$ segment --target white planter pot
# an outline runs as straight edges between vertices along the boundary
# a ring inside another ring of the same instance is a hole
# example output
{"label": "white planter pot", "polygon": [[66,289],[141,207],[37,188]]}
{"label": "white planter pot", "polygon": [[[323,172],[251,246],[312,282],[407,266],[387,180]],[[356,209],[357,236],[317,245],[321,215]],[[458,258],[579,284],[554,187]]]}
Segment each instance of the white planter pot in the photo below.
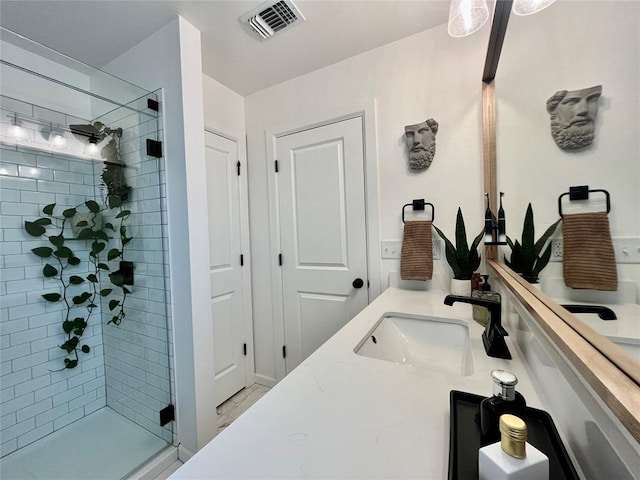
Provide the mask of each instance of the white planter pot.
{"label": "white planter pot", "polygon": [[463,280],[452,278],[451,280],[450,291],[452,295],[469,296],[471,295],[471,280]]}

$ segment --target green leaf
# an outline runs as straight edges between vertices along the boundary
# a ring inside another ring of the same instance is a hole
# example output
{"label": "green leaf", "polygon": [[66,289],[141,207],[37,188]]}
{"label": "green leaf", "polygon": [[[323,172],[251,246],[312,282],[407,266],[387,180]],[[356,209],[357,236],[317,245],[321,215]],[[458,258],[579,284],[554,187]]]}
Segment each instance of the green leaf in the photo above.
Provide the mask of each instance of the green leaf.
{"label": "green leaf", "polygon": [[119,249],[115,248],[114,248],[110,250],[109,251],[107,255],[108,260],[110,261],[120,256],[121,253]]}
{"label": "green leaf", "polygon": [[84,328],[88,325],[87,324],[84,318],[80,317],[76,317],[73,321],[74,328]]}
{"label": "green leaf", "polygon": [[76,257],[72,255],[72,256],[68,258],[68,261],[69,265],[77,265],[81,263],[81,262],[80,258]]}
{"label": "green leaf", "polygon": [[63,211],[63,216],[66,218],[70,218],[74,216],[77,212],[76,208],[70,208]]}
{"label": "green leaf", "polygon": [[109,308],[112,312],[120,303],[120,301],[118,300],[112,299],[109,303]]}
{"label": "green leaf", "polygon": [[52,223],[51,219],[47,218],[39,218],[32,223],[34,223],[42,226],[51,225]]}
{"label": "green leaf", "polygon": [[86,292],[83,292],[79,295],[72,297],[72,301],[75,305],[79,305],[85,302],[91,297],[91,293],[84,291]]}
{"label": "green leaf", "polygon": [[121,288],[124,284],[124,275],[120,273],[116,272],[115,272],[109,275],[109,277],[111,282],[115,285]]}
{"label": "green leaf", "polygon": [[81,347],[81,351],[86,354],[88,354],[90,351],[90,347],[86,344]]}
{"label": "green leaf", "polygon": [[106,244],[95,241],[94,241],[91,246],[91,251],[96,255],[97,255],[105,249],[105,245]]}
{"label": "green leaf", "polygon": [[65,368],[70,369],[72,369],[76,367],[78,363],[78,360],[73,359],[73,360],[66,358],[64,359],[65,367]]}
{"label": "green leaf", "polygon": [[95,238],[107,241],[109,240],[109,238],[106,233],[102,230],[98,230],[94,232],[94,234]]}
{"label": "green leaf", "polygon": [[53,252],[52,248],[48,247],[37,247],[32,249],[32,252],[39,257],[43,258],[47,258],[51,256]]}
{"label": "green leaf", "polygon": [[50,293],[46,294],[43,294],[42,297],[46,300],[50,302],[58,302],[62,297],[60,293]]}
{"label": "green leaf", "polygon": [[86,203],[85,204],[91,213],[97,213],[100,211],[100,207],[98,203],[92,200],[88,200],[84,202]]}
{"label": "green leaf", "polygon": [[67,247],[63,246],[59,248],[54,252],[53,253],[56,257],[61,258],[69,258],[73,256],[73,252]]}
{"label": "green leaf", "polygon": [[31,222],[25,221],[24,224],[26,232],[30,235],[36,237],[43,235],[46,231],[45,227],[34,222]]}
{"label": "green leaf", "polygon": [[124,286],[122,286],[123,293],[125,294],[129,294],[132,292],[129,289]]}
{"label": "green leaf", "polygon": [[120,207],[122,204],[122,200],[120,197],[111,195],[113,196],[108,196],[108,200],[109,208],[113,209],[116,208]]}
{"label": "green leaf", "polygon": [[128,217],[131,213],[131,211],[129,210],[122,210],[121,212],[117,214],[115,218],[119,218]]}
{"label": "green leaf", "polygon": [[77,238],[83,240],[94,238],[94,234],[95,232],[90,228],[86,228],[81,230],[78,234]]}
{"label": "green leaf", "polygon": [[67,334],[68,334],[72,331],[73,327],[73,322],[69,321],[70,320],[65,320],[62,325],[63,331]]}
{"label": "green leaf", "polygon": [[546,243],[549,239],[554,233],[561,221],[559,218],[556,222],[549,227],[535,244],[534,248],[537,256],[538,255]]}
{"label": "green leaf", "polygon": [[98,281],[98,277],[94,274],[88,274],[87,276],[87,280],[93,283],[97,283]]}
{"label": "green leaf", "polygon": [[104,263],[98,263],[97,267],[100,269],[109,271],[110,269],[108,265]]}
{"label": "green leaf", "polygon": [[50,264],[46,264],[43,269],[43,276],[48,278],[54,276],[58,274],[58,270]]}
{"label": "green leaf", "polygon": [[44,213],[47,215],[52,215],[55,207],[56,205],[56,203],[46,205],[43,209],[43,213]]}
{"label": "green leaf", "polygon": [[84,282],[85,281],[84,278],[81,277],[76,275],[73,275],[69,277],[69,280],[70,284],[74,285],[78,285]]}
{"label": "green leaf", "polygon": [[123,237],[122,240],[122,245],[125,246],[129,244],[132,239],[132,237]]}
{"label": "green leaf", "polygon": [[57,247],[61,247],[64,243],[65,239],[63,235],[61,233],[60,235],[50,236],[49,239],[50,243]]}
{"label": "green leaf", "polygon": [[103,228],[107,228],[115,232],[115,228],[112,223],[106,222],[108,223],[105,223]]}
{"label": "green leaf", "polygon": [[61,345],[60,344],[60,348],[70,353],[75,349],[77,345],[79,340],[78,337],[74,336],[66,341]]}
{"label": "green leaf", "polygon": [[87,221],[86,220],[82,220],[76,223],[76,227],[87,227],[89,225]]}
{"label": "green leaf", "polygon": [[105,297],[109,295],[113,290],[114,289],[109,288],[105,288],[100,291],[100,295],[103,297]]}

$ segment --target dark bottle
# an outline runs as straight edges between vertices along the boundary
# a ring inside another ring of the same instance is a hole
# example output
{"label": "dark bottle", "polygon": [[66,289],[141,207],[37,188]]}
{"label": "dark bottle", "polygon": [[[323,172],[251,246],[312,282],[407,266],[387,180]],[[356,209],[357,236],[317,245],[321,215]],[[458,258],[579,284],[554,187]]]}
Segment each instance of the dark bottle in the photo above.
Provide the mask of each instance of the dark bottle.
{"label": "dark bottle", "polygon": [[515,415],[525,420],[526,401],[523,396],[514,389],[518,381],[516,376],[510,372],[503,370],[496,369],[491,372],[491,376],[494,383],[493,396],[482,401],[480,405],[481,445],[484,446],[500,441],[499,422],[500,416],[507,413]]}
{"label": "dark bottle", "polygon": [[497,241],[500,243],[506,243],[506,227],[505,214],[502,203],[502,198],[504,194],[503,192],[500,192],[500,199],[498,215],[498,237]]}
{"label": "dark bottle", "polygon": [[486,243],[494,242],[493,233],[493,218],[492,213],[490,207],[490,203],[489,194],[485,193],[486,200],[485,221],[485,225],[484,230],[485,234],[484,241]]}

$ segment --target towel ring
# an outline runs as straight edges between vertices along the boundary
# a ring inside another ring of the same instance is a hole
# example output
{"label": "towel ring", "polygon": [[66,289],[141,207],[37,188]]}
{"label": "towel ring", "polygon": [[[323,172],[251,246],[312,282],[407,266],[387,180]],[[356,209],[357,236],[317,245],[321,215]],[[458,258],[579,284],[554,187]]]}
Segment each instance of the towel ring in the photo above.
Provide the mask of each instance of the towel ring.
{"label": "towel ring", "polygon": [[606,198],[606,213],[609,213],[611,208],[610,205],[610,195],[608,191],[603,189],[594,189],[590,190],[587,185],[582,186],[577,186],[569,187],[569,192],[562,193],[558,198],[558,205],[559,213],[560,217],[563,217],[562,208],[562,197],[569,195],[569,200],[572,201],[585,200],[589,199],[589,193],[603,193]]}
{"label": "towel ring", "polygon": [[414,199],[411,203],[405,204],[402,209],[402,219],[403,225],[405,222],[405,211],[406,207],[411,206],[414,211],[421,211],[425,210],[425,206],[427,205],[431,207],[431,221],[434,222],[435,212],[435,208],[432,203],[427,202],[423,199]]}

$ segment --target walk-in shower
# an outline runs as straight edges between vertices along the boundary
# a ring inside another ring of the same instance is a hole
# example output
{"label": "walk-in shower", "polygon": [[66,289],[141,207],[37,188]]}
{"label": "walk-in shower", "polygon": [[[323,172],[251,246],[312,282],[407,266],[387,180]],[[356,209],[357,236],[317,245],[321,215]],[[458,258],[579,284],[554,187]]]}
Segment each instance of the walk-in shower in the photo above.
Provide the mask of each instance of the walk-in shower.
{"label": "walk-in shower", "polygon": [[24,478],[123,478],[174,442],[172,384],[165,195],[158,92],[149,92],[3,30],[0,72],[0,241],[0,374],[0,475],[3,479]]}

